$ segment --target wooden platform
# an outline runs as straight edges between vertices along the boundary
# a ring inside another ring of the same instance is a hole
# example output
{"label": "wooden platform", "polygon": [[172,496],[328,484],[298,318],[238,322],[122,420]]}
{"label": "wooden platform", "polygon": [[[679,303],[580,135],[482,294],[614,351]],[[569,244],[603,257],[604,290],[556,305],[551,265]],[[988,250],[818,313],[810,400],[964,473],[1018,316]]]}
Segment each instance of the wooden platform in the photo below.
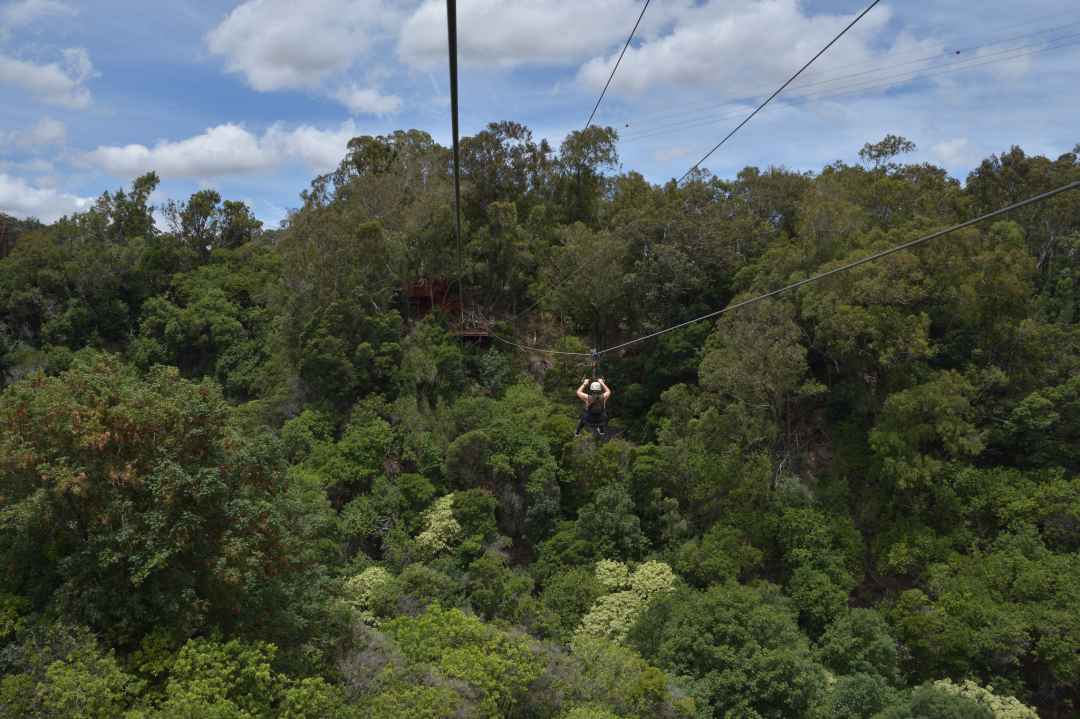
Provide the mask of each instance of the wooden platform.
{"label": "wooden platform", "polygon": [[490,332],[485,328],[479,328],[471,327],[469,328],[458,328],[451,331],[454,336],[470,338],[490,339]]}

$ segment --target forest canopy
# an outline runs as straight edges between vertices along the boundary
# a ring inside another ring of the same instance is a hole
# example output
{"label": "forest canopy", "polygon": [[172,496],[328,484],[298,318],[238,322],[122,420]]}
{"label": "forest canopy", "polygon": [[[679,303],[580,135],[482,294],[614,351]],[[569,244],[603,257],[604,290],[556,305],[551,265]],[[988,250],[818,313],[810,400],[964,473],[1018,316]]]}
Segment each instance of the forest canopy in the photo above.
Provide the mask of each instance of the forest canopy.
{"label": "forest canopy", "polygon": [[[462,142],[462,246],[455,241],[450,151],[419,130],[353,138],[337,170],[314,179],[279,228],[266,228],[245,204],[204,189],[185,201],[152,207],[153,172],[50,225],[0,217],[0,717],[156,719],[225,718],[795,719],[1062,719],[1080,712],[1080,196],[1075,191],[726,315],[605,355],[598,371],[612,389],[607,437],[574,436],[582,404],[573,391],[592,370],[587,349],[616,345],[1080,179],[1080,148],[1054,159],[1012,148],[986,159],[962,182],[934,165],[903,162],[914,143],[893,134],[862,148],[859,164],[833,163],[815,172],[749,167],[729,179],[698,170],[684,183],[655,184],[619,164],[617,131],[597,126],[569,134],[557,148],[517,122],[497,122]],[[524,351],[506,341],[584,355]]]}

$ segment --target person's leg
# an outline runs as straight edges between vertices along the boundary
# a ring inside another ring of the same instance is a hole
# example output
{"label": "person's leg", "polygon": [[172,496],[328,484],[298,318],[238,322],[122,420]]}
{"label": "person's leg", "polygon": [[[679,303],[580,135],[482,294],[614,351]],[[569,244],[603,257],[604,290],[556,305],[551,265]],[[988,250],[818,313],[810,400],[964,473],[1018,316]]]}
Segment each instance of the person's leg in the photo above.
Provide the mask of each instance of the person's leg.
{"label": "person's leg", "polygon": [[586,423],[586,414],[583,413],[576,428],[575,432],[575,436],[578,436]]}

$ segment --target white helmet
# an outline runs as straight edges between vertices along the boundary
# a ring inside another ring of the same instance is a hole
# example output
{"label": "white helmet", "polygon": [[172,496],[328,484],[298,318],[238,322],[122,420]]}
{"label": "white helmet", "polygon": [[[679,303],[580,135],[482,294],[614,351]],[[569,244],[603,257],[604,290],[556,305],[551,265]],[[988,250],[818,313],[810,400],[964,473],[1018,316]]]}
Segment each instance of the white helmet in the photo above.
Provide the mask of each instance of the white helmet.
{"label": "white helmet", "polygon": [[590,392],[599,393],[603,391],[603,387],[600,382],[592,382],[589,388]]}

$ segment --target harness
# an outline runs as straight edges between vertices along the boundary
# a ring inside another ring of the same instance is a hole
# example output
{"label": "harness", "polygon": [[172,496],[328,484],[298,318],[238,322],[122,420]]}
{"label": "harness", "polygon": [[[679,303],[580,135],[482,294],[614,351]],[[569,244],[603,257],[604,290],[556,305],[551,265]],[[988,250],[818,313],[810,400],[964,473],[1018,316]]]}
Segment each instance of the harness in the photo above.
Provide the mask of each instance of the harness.
{"label": "harness", "polygon": [[[606,423],[607,419],[605,402],[602,392],[596,393],[589,391],[590,398],[587,404],[584,415],[585,421],[591,425],[598,425]],[[592,365],[592,379],[594,382],[598,374],[598,368],[600,356],[596,349],[593,349],[591,353]]]}

